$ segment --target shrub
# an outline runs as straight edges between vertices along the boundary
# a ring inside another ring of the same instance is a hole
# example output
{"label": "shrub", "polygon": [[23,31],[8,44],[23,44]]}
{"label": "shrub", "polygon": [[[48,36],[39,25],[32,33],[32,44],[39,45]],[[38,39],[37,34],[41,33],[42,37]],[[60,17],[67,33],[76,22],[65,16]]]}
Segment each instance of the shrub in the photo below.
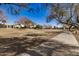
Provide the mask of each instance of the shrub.
{"label": "shrub", "polygon": [[42,26],[40,25],[35,25],[37,26],[33,29],[42,29]]}

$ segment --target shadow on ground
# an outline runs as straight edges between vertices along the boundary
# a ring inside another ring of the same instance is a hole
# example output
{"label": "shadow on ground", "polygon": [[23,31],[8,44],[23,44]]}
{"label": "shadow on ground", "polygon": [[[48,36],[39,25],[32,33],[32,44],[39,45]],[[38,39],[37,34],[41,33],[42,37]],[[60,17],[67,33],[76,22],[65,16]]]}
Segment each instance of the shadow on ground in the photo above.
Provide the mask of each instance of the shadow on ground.
{"label": "shadow on ground", "polygon": [[20,37],[22,38],[13,37],[15,38],[0,38],[0,55],[3,56],[18,56],[16,55],[23,56],[54,56],[52,55],[56,56],[60,56],[58,55],[62,56],[65,55],[66,56],[79,55],[79,47],[71,46],[59,43],[60,42],[54,41],[50,41],[49,39],[39,38],[38,37],[34,38]]}

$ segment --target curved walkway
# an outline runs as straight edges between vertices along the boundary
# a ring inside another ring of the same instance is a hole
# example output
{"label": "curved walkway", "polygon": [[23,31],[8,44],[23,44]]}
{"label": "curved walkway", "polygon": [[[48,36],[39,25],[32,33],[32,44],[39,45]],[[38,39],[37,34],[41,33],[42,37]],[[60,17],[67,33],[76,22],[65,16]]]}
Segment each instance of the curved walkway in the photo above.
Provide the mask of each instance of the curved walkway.
{"label": "curved walkway", "polygon": [[51,39],[52,40],[54,40],[60,42],[64,44],[67,44],[73,46],[79,46],[79,44],[74,35],[70,32],[66,32],[62,33],[58,35]]}

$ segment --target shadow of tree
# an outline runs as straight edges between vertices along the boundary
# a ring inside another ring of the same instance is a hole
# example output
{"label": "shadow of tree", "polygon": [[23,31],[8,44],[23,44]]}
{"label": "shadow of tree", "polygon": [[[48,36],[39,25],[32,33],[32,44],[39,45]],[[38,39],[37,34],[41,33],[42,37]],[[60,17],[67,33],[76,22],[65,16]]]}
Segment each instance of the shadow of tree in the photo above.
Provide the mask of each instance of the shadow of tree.
{"label": "shadow of tree", "polygon": [[[15,38],[2,38],[0,41],[0,45],[1,43],[0,48],[0,56],[2,52],[4,56],[6,52],[7,54],[5,55],[8,55],[9,52],[16,52],[16,53],[12,55],[16,56],[22,53],[26,53],[33,56],[44,56],[42,55],[46,56],[45,55],[49,56],[56,55],[79,55],[79,53],[75,52],[72,52],[71,49],[75,49],[73,50],[78,49],[79,49],[79,47],[72,46],[66,45],[68,44],[63,44],[59,42],[55,41],[50,41],[45,39],[35,38],[30,39],[28,38],[23,37],[25,38],[19,38],[13,37]],[[6,43],[3,43],[4,42]]]}
{"label": "shadow of tree", "polygon": [[[73,50],[77,49],[79,51],[79,47],[76,47],[76,46],[71,46],[66,44],[62,44],[63,43],[57,42],[57,41],[49,41],[48,45],[51,42],[52,44],[51,45],[53,45],[53,46],[50,46],[50,45],[47,46],[47,45],[44,45],[44,46],[40,46],[40,47],[38,47],[38,50],[39,48],[41,49],[41,52],[44,52],[45,51],[45,53],[47,56],[57,55],[58,56],[58,55],[62,55],[63,57],[64,55],[79,55],[79,52],[71,51],[73,49]],[[53,42],[55,42],[53,43]],[[46,42],[45,42],[46,43]],[[44,44],[44,43],[43,44]],[[49,46],[50,46],[50,47]],[[46,51],[45,51],[46,50]]]}
{"label": "shadow of tree", "polygon": [[[17,53],[14,55],[17,55],[24,52],[29,53],[30,53],[32,52],[33,55],[33,52],[32,50],[31,52],[30,51],[28,52],[26,48],[29,48],[37,46],[43,42],[47,41],[42,39],[43,40],[38,39],[40,40],[36,40],[39,38],[33,38],[30,40],[26,38],[19,38],[15,37],[13,38],[2,38],[0,42],[1,44],[0,49],[2,52],[0,53],[4,53],[7,52],[7,53],[11,51],[13,51]],[[36,53],[36,55],[41,55],[38,53]],[[4,51],[1,50],[3,50],[4,48]],[[4,44],[4,42],[5,42],[5,43]],[[9,47],[8,48],[8,46],[9,46]],[[6,47],[7,48],[5,48],[5,47]]]}

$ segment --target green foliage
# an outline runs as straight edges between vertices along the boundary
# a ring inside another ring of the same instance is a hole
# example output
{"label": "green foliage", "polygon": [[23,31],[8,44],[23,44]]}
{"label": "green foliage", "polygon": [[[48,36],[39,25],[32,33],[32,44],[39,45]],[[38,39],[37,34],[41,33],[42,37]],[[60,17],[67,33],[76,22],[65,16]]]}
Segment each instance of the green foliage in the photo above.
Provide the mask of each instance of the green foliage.
{"label": "green foliage", "polygon": [[40,25],[35,25],[37,26],[33,29],[42,29],[42,26]]}

